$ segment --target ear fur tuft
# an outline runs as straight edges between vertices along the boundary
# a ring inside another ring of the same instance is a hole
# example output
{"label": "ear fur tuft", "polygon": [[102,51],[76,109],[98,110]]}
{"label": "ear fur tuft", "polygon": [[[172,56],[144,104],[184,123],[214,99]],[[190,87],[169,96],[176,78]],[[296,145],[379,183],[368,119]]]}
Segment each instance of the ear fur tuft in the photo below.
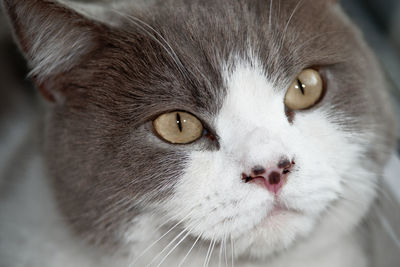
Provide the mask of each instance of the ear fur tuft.
{"label": "ear fur tuft", "polygon": [[58,74],[69,70],[86,54],[94,48],[96,41],[95,23],[84,17],[73,10],[57,2],[46,0],[4,0],[4,8],[9,17],[16,38],[22,50],[25,54],[32,69],[30,75],[36,77],[39,81],[48,76]]}

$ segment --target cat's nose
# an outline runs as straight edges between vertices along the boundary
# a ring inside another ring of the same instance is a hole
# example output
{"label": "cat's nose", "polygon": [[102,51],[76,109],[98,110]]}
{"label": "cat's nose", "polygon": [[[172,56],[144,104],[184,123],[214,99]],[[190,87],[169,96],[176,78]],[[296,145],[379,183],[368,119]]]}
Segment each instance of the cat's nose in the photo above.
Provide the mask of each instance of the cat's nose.
{"label": "cat's nose", "polygon": [[295,163],[293,160],[291,161],[283,157],[276,165],[272,167],[265,168],[262,166],[256,166],[252,168],[250,174],[242,173],[242,178],[243,182],[248,183],[253,183],[258,185],[262,187],[275,194],[278,194],[281,188],[283,187],[287,180],[287,178],[293,167]]}

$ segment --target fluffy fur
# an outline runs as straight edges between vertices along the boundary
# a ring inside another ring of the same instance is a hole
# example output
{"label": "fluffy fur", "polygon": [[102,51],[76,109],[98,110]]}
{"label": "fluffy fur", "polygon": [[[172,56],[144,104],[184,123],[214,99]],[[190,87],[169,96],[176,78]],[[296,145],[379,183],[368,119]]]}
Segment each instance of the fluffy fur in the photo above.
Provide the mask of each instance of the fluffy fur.
{"label": "fluffy fur", "polygon": [[[62,4],[44,0],[5,0],[4,4],[20,46],[32,68],[32,75],[42,93],[54,102],[48,107],[44,133],[43,166],[40,159],[40,173],[27,175],[23,188],[29,188],[33,195],[20,193],[7,198],[2,212],[31,231],[25,219],[8,215],[16,203],[54,203],[43,216],[33,215],[54,231],[48,237],[63,257],[33,258],[33,254],[45,255],[48,250],[36,251],[31,239],[24,236],[26,247],[23,259],[35,266],[101,266],[144,266],[148,265],[185,266],[219,265],[228,261],[241,266],[367,266],[369,261],[360,228],[376,196],[384,167],[394,146],[394,125],[384,83],[378,64],[359,33],[334,1],[291,0],[259,1],[155,1],[98,8]],[[188,145],[170,145],[154,135],[151,121],[161,114],[172,110],[184,110],[196,115],[215,138],[204,137]],[[326,91],[323,99],[311,109],[288,114],[283,102],[287,88],[300,71],[310,67],[318,69],[324,79]],[[253,184],[242,183],[241,174],[258,165],[270,167],[284,156],[295,161],[295,166],[280,194],[276,196]],[[12,253],[6,253],[7,266],[19,266]],[[2,251],[9,251],[18,238],[17,233],[10,244],[2,243]],[[37,243],[46,243],[47,234],[40,228]],[[7,232],[18,232],[10,226],[1,226]]]}

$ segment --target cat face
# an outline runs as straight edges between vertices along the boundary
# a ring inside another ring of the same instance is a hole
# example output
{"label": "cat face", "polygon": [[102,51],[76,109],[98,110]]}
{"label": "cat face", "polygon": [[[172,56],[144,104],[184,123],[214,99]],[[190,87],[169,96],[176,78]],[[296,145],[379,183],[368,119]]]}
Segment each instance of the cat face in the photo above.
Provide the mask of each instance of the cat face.
{"label": "cat face", "polygon": [[[22,48],[33,68],[32,72],[39,88],[53,103],[49,108],[45,140],[47,164],[61,210],[73,229],[92,241],[106,245],[129,246],[133,238],[140,242],[148,242],[145,237],[138,237],[141,217],[154,216],[154,228],[164,223],[174,225],[188,237],[214,243],[234,242],[235,254],[263,258],[294,245],[295,241],[308,238],[321,229],[329,228],[332,236],[344,234],[358,224],[375,196],[375,186],[393,141],[390,109],[385,102],[384,84],[376,62],[357,31],[343,14],[339,6],[331,1],[260,1],[250,4],[245,1],[191,2],[160,3],[151,7],[108,11],[116,23],[110,24],[92,20],[60,5],[37,0],[30,3],[6,0],[5,4]],[[285,105],[285,95],[304,70],[310,70],[321,79],[321,95],[304,109],[294,110]],[[175,116],[163,125],[179,136],[185,126],[183,117],[192,119],[201,130],[178,144],[158,130],[154,124],[164,114]],[[38,34],[32,34],[32,29],[38,29]]]}

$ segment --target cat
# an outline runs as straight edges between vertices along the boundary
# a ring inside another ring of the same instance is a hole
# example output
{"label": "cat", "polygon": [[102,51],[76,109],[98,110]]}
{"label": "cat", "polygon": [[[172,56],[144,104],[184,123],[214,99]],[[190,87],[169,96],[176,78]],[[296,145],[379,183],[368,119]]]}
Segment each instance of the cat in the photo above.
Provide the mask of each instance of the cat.
{"label": "cat", "polygon": [[16,40],[31,69],[30,76],[46,102],[44,118],[35,121],[9,161],[9,168],[3,174],[0,213],[0,266],[258,266],[354,266],[365,267],[374,262],[367,219],[379,193],[384,168],[395,146],[395,121],[379,64],[357,29],[334,0],[166,0],[118,2],[109,4],[85,4],[39,0],[2,0]]}

